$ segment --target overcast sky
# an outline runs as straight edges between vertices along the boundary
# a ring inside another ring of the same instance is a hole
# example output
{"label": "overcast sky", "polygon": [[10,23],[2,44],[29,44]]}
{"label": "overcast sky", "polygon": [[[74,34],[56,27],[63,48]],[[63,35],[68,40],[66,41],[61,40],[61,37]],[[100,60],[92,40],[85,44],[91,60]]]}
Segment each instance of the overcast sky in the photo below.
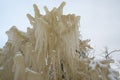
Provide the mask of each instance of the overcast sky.
{"label": "overcast sky", "polygon": [[61,2],[64,1],[66,2],[66,6],[64,8],[64,14],[74,13],[81,16],[81,19],[80,24],[81,22],[80,30],[83,37],[83,39],[91,39],[91,40],[90,44],[96,49],[99,51],[102,51],[106,45],[107,47],[111,49],[110,50],[116,49],[120,49],[120,0],[1,0],[0,3],[0,47],[3,47],[4,45],[7,40],[7,36],[5,33],[11,26],[16,25],[18,29],[23,30],[21,31],[26,31],[26,27],[27,27],[31,26],[26,16],[27,13],[34,15],[33,8],[32,4],[33,5],[35,3],[37,4],[39,8],[41,13],[43,14],[45,13],[43,8],[45,5],[50,9],[52,9],[54,7],[58,7]]}

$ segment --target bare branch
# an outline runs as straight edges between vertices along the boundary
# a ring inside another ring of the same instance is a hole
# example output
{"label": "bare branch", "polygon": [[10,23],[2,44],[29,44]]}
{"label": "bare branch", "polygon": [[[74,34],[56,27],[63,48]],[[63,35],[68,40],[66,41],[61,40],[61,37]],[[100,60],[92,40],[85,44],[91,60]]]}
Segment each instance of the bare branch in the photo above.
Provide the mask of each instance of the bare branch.
{"label": "bare branch", "polygon": [[107,53],[105,57],[108,58],[111,54],[116,52],[120,52],[120,48],[119,50],[114,50],[110,52],[109,53],[107,48],[106,53]]}

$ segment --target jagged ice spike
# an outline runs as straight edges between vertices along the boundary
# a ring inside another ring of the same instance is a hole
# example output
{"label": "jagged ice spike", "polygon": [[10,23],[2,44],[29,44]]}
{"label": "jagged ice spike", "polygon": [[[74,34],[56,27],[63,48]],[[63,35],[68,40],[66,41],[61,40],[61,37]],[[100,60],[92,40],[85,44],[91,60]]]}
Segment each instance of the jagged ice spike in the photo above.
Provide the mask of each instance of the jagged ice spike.
{"label": "jagged ice spike", "polygon": [[41,16],[40,13],[40,12],[36,4],[33,4],[35,14],[35,18],[39,17],[38,18]]}

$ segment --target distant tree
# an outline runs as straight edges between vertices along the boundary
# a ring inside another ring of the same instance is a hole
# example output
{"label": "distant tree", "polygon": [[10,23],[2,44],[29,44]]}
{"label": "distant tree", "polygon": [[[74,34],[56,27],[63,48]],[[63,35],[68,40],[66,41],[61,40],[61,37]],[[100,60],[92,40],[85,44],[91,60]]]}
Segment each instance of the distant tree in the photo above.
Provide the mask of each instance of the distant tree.
{"label": "distant tree", "polygon": [[108,50],[108,47],[105,47],[105,49],[104,54],[106,55],[104,55],[105,59],[110,59],[110,55],[116,52],[120,52],[120,49],[116,49],[111,51]]}

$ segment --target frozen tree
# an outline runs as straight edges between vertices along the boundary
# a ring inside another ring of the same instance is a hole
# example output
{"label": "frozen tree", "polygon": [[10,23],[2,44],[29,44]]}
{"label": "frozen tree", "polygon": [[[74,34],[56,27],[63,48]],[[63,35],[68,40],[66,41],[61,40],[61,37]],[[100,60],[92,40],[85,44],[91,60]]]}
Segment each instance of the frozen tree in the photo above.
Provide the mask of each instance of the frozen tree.
{"label": "frozen tree", "polygon": [[56,8],[55,6],[50,12],[46,6],[45,5],[44,9],[46,13],[45,15],[42,15],[39,10],[36,4],[33,5],[35,14],[34,16],[27,14],[30,24],[34,27],[30,28],[27,28],[27,32],[24,32],[20,31],[14,26],[8,31],[6,32],[8,36],[8,40],[4,48],[0,50],[0,55],[1,53],[5,55],[2,60],[0,59],[1,65],[0,63],[0,67],[3,65],[4,69],[0,71],[0,76],[1,80],[120,80],[118,79],[119,73],[111,69],[110,64],[111,62],[108,60],[96,60],[93,58],[89,58],[86,54],[92,47],[88,44],[90,40],[82,40],[81,37],[79,30],[80,20],[80,16],[76,16],[75,14],[70,14],[64,15],[63,13],[63,9],[65,5],[64,1],[60,6]]}

